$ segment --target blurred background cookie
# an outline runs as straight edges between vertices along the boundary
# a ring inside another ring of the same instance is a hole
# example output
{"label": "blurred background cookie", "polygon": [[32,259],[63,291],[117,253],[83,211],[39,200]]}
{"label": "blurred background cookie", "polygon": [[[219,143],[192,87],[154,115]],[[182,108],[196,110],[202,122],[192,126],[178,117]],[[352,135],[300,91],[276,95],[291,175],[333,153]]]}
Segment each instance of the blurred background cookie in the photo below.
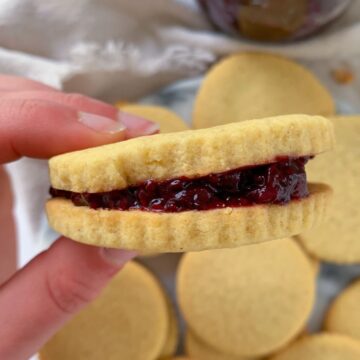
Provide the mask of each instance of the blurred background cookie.
{"label": "blurred background cookie", "polygon": [[342,292],[335,300],[331,306],[327,315],[324,326],[327,331],[347,335],[360,341],[360,280],[358,280]]}
{"label": "blurred background cookie", "polygon": [[163,354],[171,355],[168,348],[169,324],[169,306],[163,290],[155,277],[141,265],[131,262],[113,279],[103,292],[101,296],[80,313],[59,331],[43,348],[40,353],[41,360],[62,360],[66,359],[87,360],[111,359],[153,360],[158,358]]}
{"label": "blurred background cookie", "polygon": [[298,335],[304,328],[313,306],[315,291],[315,277],[314,270],[307,256],[296,242],[291,239],[282,239],[267,243],[228,250],[217,250],[186,254],[181,260],[177,278],[177,291],[180,308],[191,331],[201,340],[220,352],[247,357],[263,356],[280,348]]}
{"label": "blurred background cookie", "polygon": [[306,166],[309,181],[318,182],[326,179],[334,190],[334,196],[329,218],[324,224],[302,234],[299,238],[301,242],[311,254],[320,259],[331,262],[342,263],[360,263],[360,193],[359,187],[360,180],[360,116],[343,116],[333,118],[332,121],[335,127],[336,145],[334,151],[318,156]]}
{"label": "blurred background cookie", "polygon": [[152,105],[130,104],[121,104],[120,106],[116,102],[116,106],[124,112],[143,117],[156,123],[160,125],[160,133],[167,133],[181,131],[189,129],[184,121],[176,114],[172,111],[164,107]]}
{"label": "blurred background cookie", "polygon": [[306,337],[292,344],[277,355],[269,359],[271,360],[360,360],[360,343],[350,338],[344,336],[324,333],[322,334]]}
{"label": "blurred background cookie", "polygon": [[214,66],[208,73],[203,81],[196,97],[193,113],[193,128],[204,128],[232,122],[279,115],[298,113],[306,114],[333,115],[335,111],[333,99],[330,94],[312,73],[297,63],[281,56],[255,52],[253,53],[241,53],[226,58]]}

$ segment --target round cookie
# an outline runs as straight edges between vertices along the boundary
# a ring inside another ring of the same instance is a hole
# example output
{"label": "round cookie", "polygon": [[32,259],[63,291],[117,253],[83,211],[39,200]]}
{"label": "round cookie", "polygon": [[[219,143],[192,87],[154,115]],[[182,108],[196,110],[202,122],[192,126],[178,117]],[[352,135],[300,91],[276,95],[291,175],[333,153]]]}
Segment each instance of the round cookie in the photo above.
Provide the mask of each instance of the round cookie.
{"label": "round cookie", "polygon": [[[230,124],[210,129],[194,130],[168,134],[161,134],[129,140],[123,142],[66,154],[52,158],[49,163],[52,186],[58,191],[83,198],[87,194],[100,193],[102,199],[109,199],[101,193],[125,190],[151,180],[152,184],[175,179],[190,179],[222,173],[230,170],[260,166],[285,159],[312,155],[331,149],[334,141],[331,123],[324,117],[300,115],[270,118]],[[179,212],[144,211],[136,209],[122,211],[101,206],[94,209],[87,203],[76,206],[69,198],[57,197],[47,201],[47,212],[50,225],[58,232],[78,241],[100,246],[158,252],[177,252],[236,246],[295,235],[315,225],[325,217],[331,195],[330,189],[323,185],[309,184],[309,197],[299,198],[286,204],[255,204],[251,206],[228,206],[223,204],[219,207],[206,210],[191,209]],[[211,203],[207,197],[209,190],[205,190],[205,202]],[[186,193],[196,202],[197,196]]]}
{"label": "round cookie", "polygon": [[360,179],[360,144],[359,140],[360,126],[360,116],[345,116],[332,119],[335,128],[335,132],[337,140],[335,151],[328,154],[324,154],[317,157],[307,165],[307,172],[309,181],[321,181],[325,179],[334,188],[334,197],[328,220],[322,225],[302,234],[299,238],[301,242],[308,251],[316,257],[326,261],[338,263],[360,263],[360,210],[359,206],[360,200],[360,193],[359,189]]}
{"label": "round cookie", "polygon": [[312,265],[314,271],[316,275],[320,273],[319,272],[321,267],[321,262],[313,257],[309,257],[309,259]]}
{"label": "round cookie", "polygon": [[306,248],[303,247],[301,243],[301,242],[298,241],[298,237],[296,236],[292,238],[293,240],[298,242],[298,243],[302,248],[302,249],[308,257],[309,260],[311,264],[316,275],[316,277],[319,273],[321,268],[321,261],[317,258],[307,252]]}
{"label": "round cookie", "polygon": [[205,128],[233,122],[295,113],[308,114],[331,115],[335,114],[334,103],[330,94],[315,77],[314,75],[302,66],[286,58],[276,55],[261,53],[250,53],[244,52],[226,58],[214,66],[205,77],[195,100],[193,116],[193,128]]}
{"label": "round cookie", "polygon": [[113,359],[150,360],[158,358],[165,344],[169,326],[168,311],[167,305],[163,290],[155,277],[142,266],[134,262],[130,262],[110,283],[98,298],[62,328],[40,351],[41,360],[58,360],[69,359],[84,360]]}
{"label": "round cookie", "polygon": [[127,104],[120,107],[122,111],[148,119],[160,125],[160,133],[168,133],[182,131],[189,129],[184,121],[176,114],[168,109],[160,106],[149,105],[133,104]]}
{"label": "round cookie", "polygon": [[193,358],[197,360],[244,360],[255,359],[253,358],[246,357],[240,356],[235,356],[227,354],[222,353],[210,347],[202,341],[195,336],[191,331],[188,331],[186,335],[186,342],[185,346],[186,348],[186,352]]}
{"label": "round cookie", "polygon": [[125,100],[118,100],[115,104],[115,105],[118,109],[122,109],[125,106],[131,104],[129,101]]}
{"label": "round cookie", "polygon": [[360,360],[360,343],[350,338],[340,335],[323,333],[321,334],[307,337],[295,342],[275,356],[270,358],[270,360]]}
{"label": "round cookie", "polygon": [[343,334],[351,337],[360,341],[360,279],[346,289],[335,299],[330,308],[326,317],[324,328],[328,331]]}
{"label": "round cookie", "polygon": [[315,274],[308,258],[299,245],[291,239],[282,239],[266,243],[234,249],[208,251],[186,254],[181,260],[177,278],[177,291],[180,307],[189,327],[198,338],[221,352],[246,357],[253,357],[265,355],[279,349],[300,333],[304,328],[313,306],[315,293]]}
{"label": "round cookie", "polygon": [[178,322],[175,312],[175,310],[169,298],[167,298],[167,302],[169,318],[169,327],[166,340],[163,348],[160,355],[160,359],[166,359],[170,357],[175,354],[177,348],[179,335]]}

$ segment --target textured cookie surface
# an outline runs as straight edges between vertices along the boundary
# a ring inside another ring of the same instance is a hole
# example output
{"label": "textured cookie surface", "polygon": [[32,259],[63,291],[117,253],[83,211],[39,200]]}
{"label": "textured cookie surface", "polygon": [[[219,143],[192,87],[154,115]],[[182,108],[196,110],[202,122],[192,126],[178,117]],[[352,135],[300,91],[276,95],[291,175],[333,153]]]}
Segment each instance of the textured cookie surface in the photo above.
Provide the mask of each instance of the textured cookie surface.
{"label": "textured cookie surface", "polygon": [[196,335],[192,334],[190,330],[186,335],[186,351],[193,359],[200,360],[252,360],[256,359],[247,357],[231,355],[222,353],[206,344],[201,340],[196,337]]}
{"label": "textured cookie surface", "polygon": [[360,116],[355,117],[347,116],[334,118],[333,121],[337,140],[335,150],[326,154],[321,155],[310,161],[307,167],[308,180],[319,182],[326,180],[334,189],[334,199],[332,208],[329,212],[329,220],[321,226],[301,235],[300,239],[309,252],[321,259],[332,262],[343,263],[360,263],[360,192],[359,188],[360,184]]}
{"label": "textured cookie surface", "polygon": [[168,133],[181,131],[189,129],[188,127],[182,119],[177,115],[173,112],[163,107],[159,106],[150,105],[132,104],[121,106],[121,110],[128,113],[139,116],[143,117],[159,124],[160,126],[160,133]]}
{"label": "textured cookie surface", "polygon": [[98,299],[97,299],[62,328],[40,351],[42,360],[62,360],[66,359],[87,360],[97,360],[102,359],[113,360],[117,359],[146,360],[153,360],[158,358],[164,346],[166,335],[168,331],[168,313],[163,291],[155,278],[143,267],[135,263],[131,262],[114,278]]}
{"label": "textured cookie surface", "polygon": [[360,343],[350,338],[339,335],[331,335],[327,333],[323,334],[307,337],[300,340],[294,343],[277,355],[271,358],[270,360],[360,360]]}
{"label": "textured cookie surface", "polygon": [[153,252],[172,252],[191,251],[215,248],[231,247],[260,242],[297,234],[316,225],[324,220],[331,201],[331,189],[324,185],[309,184],[310,196],[301,200],[292,201],[286,205],[257,205],[246,207],[228,208],[204,211],[186,211],[178,213],[160,213],[136,210],[126,211],[99,209],[95,210],[88,207],[76,207],[71,201],[58,198],[52,199],[47,202],[46,207],[49,223],[54,230],[77,241],[93,245]]}
{"label": "textured cookie surface", "polygon": [[177,291],[180,307],[189,327],[200,339],[221,352],[248,357],[262,356],[282,347],[302,331],[310,314],[314,302],[315,282],[315,275],[308,258],[298,244],[291,239],[282,239],[262,244],[243,247],[236,249],[217,250],[186,254],[181,260],[177,281]]}
{"label": "textured cookie surface", "polygon": [[360,341],[360,280],[351,285],[342,293],[335,300],[331,306],[325,321],[325,329],[328,331],[347,335]]}
{"label": "textured cookie surface", "polygon": [[180,176],[196,177],[224,171],[250,165],[263,164],[272,161],[279,156],[293,156],[297,157],[317,154],[332,149],[334,141],[332,123],[328,120],[320,116],[292,115],[291,116],[277,117],[224,125],[210,129],[192,130],[181,132],[142,137],[104,146],[66,154],[54,157],[49,161],[51,183],[54,188],[78,192],[99,192],[125,188],[131,185],[136,185],[150,179],[159,180],[170,179]]}
{"label": "textured cookie surface", "polygon": [[275,55],[256,53],[241,53],[227,58],[213,67],[203,81],[195,101],[193,117],[193,124],[195,128],[205,128],[233,122],[266,117],[297,113],[317,115],[334,115],[334,103],[329,93],[310,72],[300,65],[288,59]]}

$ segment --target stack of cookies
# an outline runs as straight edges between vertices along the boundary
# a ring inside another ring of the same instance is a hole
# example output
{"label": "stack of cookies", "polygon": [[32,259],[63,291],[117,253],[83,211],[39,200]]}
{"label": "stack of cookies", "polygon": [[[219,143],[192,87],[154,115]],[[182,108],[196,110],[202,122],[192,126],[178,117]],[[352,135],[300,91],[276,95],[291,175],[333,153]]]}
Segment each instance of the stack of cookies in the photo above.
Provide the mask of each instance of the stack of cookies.
{"label": "stack of cookies", "polygon": [[[49,222],[55,230],[77,241],[97,246],[136,250],[142,254],[184,252],[176,273],[177,302],[186,324],[184,350],[189,358],[176,358],[184,360],[239,360],[260,359],[283,360],[360,360],[360,282],[350,286],[332,305],[326,318],[323,334],[310,335],[306,325],[314,308],[319,262],[324,261],[350,264],[360,262],[360,243],[357,238],[360,220],[358,183],[360,179],[360,143],[357,137],[360,132],[360,116],[335,116],[335,106],[330,94],[310,72],[298,64],[282,57],[269,54],[242,53],[225,59],[211,69],[203,81],[195,101],[192,130],[176,115],[163,107],[124,103],[118,104],[123,111],[152,120],[160,124],[160,134],[58,156],[50,160],[51,194],[47,207]],[[154,276],[140,264],[132,261],[112,282],[98,299],[69,323],[45,345],[41,352],[41,360],[74,359],[104,359],[145,360],[174,359],[179,337],[178,323],[171,302]],[[334,133],[338,141],[333,152]]]}

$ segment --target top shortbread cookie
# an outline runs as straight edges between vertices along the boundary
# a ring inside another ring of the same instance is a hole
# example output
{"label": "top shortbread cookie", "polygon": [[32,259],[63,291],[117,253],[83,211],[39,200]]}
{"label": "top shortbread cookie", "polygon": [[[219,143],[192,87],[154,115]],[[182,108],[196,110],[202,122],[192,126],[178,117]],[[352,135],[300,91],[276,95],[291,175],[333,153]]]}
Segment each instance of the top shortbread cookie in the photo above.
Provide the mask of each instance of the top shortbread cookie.
{"label": "top shortbread cookie", "polygon": [[124,188],[141,183],[149,179],[160,180],[169,179],[180,176],[195,177],[229,170],[245,166],[262,164],[270,162],[280,156],[293,156],[297,157],[313,155],[329,150],[333,147],[334,139],[333,128],[330,121],[320,116],[293,115],[247,121],[229,124],[208,129],[192,130],[168,134],[161,134],[137,138],[122,142],[70,153],[54,157],[49,161],[51,183],[54,188],[77,192],[98,192]]}

